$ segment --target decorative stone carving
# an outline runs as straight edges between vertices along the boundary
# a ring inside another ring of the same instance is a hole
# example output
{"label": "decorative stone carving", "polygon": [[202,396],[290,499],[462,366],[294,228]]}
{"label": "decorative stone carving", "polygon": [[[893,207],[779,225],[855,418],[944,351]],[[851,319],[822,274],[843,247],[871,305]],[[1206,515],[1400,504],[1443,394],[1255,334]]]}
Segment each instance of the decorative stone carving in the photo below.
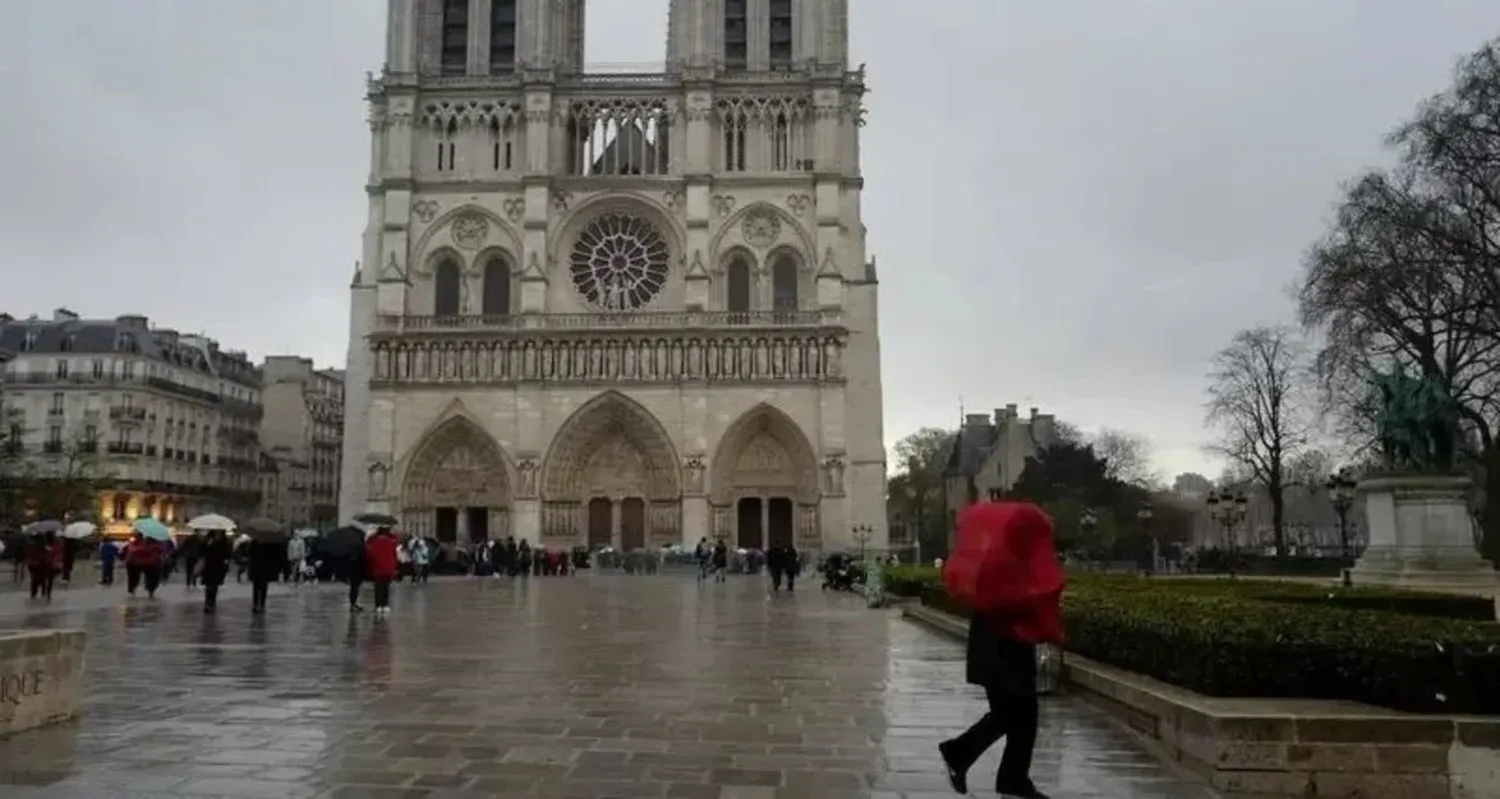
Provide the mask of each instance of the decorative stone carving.
{"label": "decorative stone carving", "polygon": [[518,494],[520,499],[535,499],[537,494],[537,477],[539,464],[535,460],[527,458],[517,463],[519,490]]}
{"label": "decorative stone carving", "polygon": [[726,217],[733,212],[737,202],[735,198],[731,195],[716,195],[711,200],[712,206],[717,216],[721,218]]}
{"label": "decorative stone carving", "polygon": [[376,501],[385,499],[387,495],[390,466],[382,456],[370,456],[368,470],[368,500]]}
{"label": "decorative stone carving", "polygon": [[670,211],[676,211],[682,204],[684,200],[683,192],[679,190],[668,190],[663,193],[663,204],[666,209]]}
{"label": "decorative stone carving", "polygon": [[658,295],[666,283],[668,275],[669,250],[662,232],[643,218],[625,213],[609,213],[594,219],[578,236],[571,253],[570,270],[575,288],[586,301],[602,310],[616,312],[637,309],[647,304]]}
{"label": "decorative stone carving", "polygon": [[455,218],[451,224],[451,232],[455,244],[461,248],[468,250],[478,250],[487,240],[491,229],[488,220],[478,213],[468,213]]}
{"label": "decorative stone carving", "polygon": [[769,247],[779,240],[781,233],[781,222],[775,215],[763,212],[754,212],[746,215],[741,224],[742,235],[746,242],[754,247],[762,249]]}
{"label": "decorative stone carving", "polygon": [[845,463],[840,457],[830,457],[824,461],[825,492],[830,495],[839,496],[844,495],[844,485]]}
{"label": "decorative stone carving", "polygon": [[795,193],[788,195],[786,201],[787,208],[795,215],[802,216],[812,207],[812,200],[810,196],[806,194]]}
{"label": "decorative stone carving", "polygon": [[377,278],[377,282],[404,282],[408,279],[406,272],[402,267],[398,260],[396,252],[393,249],[390,253],[386,263]]}
{"label": "decorative stone carving", "polygon": [[411,209],[414,217],[424,224],[430,223],[436,218],[440,207],[438,202],[431,199],[424,198],[419,199],[412,203]]}
{"label": "decorative stone carving", "polygon": [[525,212],[525,202],[524,198],[512,198],[504,201],[502,207],[508,219],[513,223],[518,223],[524,218]]}
{"label": "decorative stone carving", "polygon": [[383,385],[426,385],[441,384],[504,385],[535,381],[555,385],[723,383],[817,383],[842,380],[842,336],[804,331],[771,331],[659,334],[614,332],[607,338],[580,338],[575,335],[524,332],[511,327],[499,330],[487,339],[471,328],[457,328],[462,337],[416,332],[391,336],[376,333],[371,342],[375,364],[374,382]]}
{"label": "decorative stone carving", "polygon": [[553,190],[552,197],[552,201],[554,210],[560,213],[567,211],[570,205],[572,197],[569,191],[562,189]]}
{"label": "decorative stone carving", "polygon": [[693,494],[701,494],[704,490],[704,476],[706,468],[704,461],[699,457],[694,456],[686,459],[683,469],[684,475],[683,479],[685,492]]}

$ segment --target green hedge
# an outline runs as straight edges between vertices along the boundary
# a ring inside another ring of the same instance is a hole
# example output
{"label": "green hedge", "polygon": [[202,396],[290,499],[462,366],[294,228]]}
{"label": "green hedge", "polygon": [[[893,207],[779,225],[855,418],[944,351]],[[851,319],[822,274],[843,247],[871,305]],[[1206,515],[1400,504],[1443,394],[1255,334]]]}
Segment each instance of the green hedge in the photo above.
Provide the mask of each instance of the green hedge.
{"label": "green hedge", "polygon": [[[1500,713],[1500,625],[1432,612],[1420,615],[1411,608],[1460,610],[1478,617],[1473,604],[1464,598],[1365,588],[1335,589],[1303,584],[1256,581],[1153,579],[1133,576],[1073,575],[1064,597],[1064,619],[1070,652],[1213,696],[1345,699],[1416,712]],[[889,582],[937,609],[964,616],[970,615],[944,592],[934,570],[890,574]]]}

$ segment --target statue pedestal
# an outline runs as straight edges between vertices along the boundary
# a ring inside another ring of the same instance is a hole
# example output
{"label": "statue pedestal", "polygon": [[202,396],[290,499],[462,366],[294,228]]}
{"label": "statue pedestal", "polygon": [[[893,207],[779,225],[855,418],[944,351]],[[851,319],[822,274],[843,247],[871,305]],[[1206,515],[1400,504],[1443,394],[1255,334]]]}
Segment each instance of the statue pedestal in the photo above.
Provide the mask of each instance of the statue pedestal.
{"label": "statue pedestal", "polygon": [[1468,508],[1468,493],[1472,484],[1467,477],[1446,475],[1401,475],[1368,479],[1359,483],[1359,491],[1364,495],[1369,545],[1350,573],[1355,584],[1421,589],[1452,589],[1494,591],[1500,588],[1500,573],[1476,551],[1474,522]]}

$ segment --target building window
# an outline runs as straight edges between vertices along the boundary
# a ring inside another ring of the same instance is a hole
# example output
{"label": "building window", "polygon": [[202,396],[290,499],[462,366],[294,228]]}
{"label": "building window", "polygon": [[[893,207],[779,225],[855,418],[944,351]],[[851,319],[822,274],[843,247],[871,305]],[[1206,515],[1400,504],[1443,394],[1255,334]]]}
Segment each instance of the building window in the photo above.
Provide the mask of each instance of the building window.
{"label": "building window", "polygon": [[434,314],[438,316],[457,316],[460,312],[460,287],[461,279],[459,267],[455,261],[444,259],[436,268],[434,278]]}
{"label": "building window", "polygon": [[492,140],[492,163],[494,171],[510,171],[513,167],[513,156],[516,127],[509,118],[502,123],[497,119],[492,119],[490,126],[490,132]]}
{"label": "building window", "polygon": [[726,310],[733,312],[746,312],[751,310],[751,268],[749,262],[742,256],[736,256],[730,263],[726,272]]}
{"label": "building window", "polygon": [[747,67],[747,0],[725,0],[724,37],[724,58],[726,66],[742,68]]}
{"label": "building window", "polygon": [[63,415],[65,406],[65,395],[61,392],[55,392],[52,396],[49,414],[54,415]]}
{"label": "building window", "polygon": [[746,146],[748,123],[746,117],[737,110],[724,117],[724,140],[723,147],[725,172],[745,172],[747,167]]}
{"label": "building window", "polygon": [[84,432],[84,441],[89,442],[97,442],[99,435],[97,426],[93,425],[86,425]]}
{"label": "building window", "polygon": [[516,0],[491,0],[490,39],[489,63],[491,74],[504,74],[514,70],[516,51]]}
{"label": "building window", "polygon": [[464,75],[467,70],[469,0],[445,0],[443,7],[442,32],[440,68],[443,75]]}
{"label": "building window", "polygon": [[37,332],[33,330],[27,330],[24,335],[22,345],[22,351],[30,351],[34,349],[37,337]]}
{"label": "building window", "polygon": [[12,423],[9,427],[7,436],[5,440],[6,449],[9,453],[13,454],[21,450],[24,432],[21,424]]}
{"label": "building window", "polygon": [[511,314],[511,270],[505,260],[497,256],[487,262],[484,269],[483,277],[481,313],[486,316],[503,316]]}
{"label": "building window", "polygon": [[112,505],[112,517],[118,520],[122,520],[127,517],[128,509],[128,498],[124,495],[114,495]]}
{"label": "building window", "polygon": [[772,68],[787,68],[791,66],[793,47],[793,17],[791,0],[770,0],[769,15],[769,63]]}
{"label": "building window", "polygon": [[68,377],[69,371],[69,362],[64,359],[60,359],[55,362],[55,373],[57,378],[64,379]]}
{"label": "building window", "polygon": [[456,123],[451,121],[436,144],[437,148],[437,171],[451,171],[455,168],[456,154],[456,144],[455,140],[458,134]]}
{"label": "building window", "polygon": [[772,270],[773,310],[780,312],[796,311],[799,306],[799,279],[797,263],[790,255],[783,255],[777,259]]}
{"label": "building window", "polygon": [[60,447],[62,440],[62,434],[63,430],[61,426],[50,426],[48,429],[47,441],[49,445],[56,447]]}
{"label": "building window", "polygon": [[777,115],[772,131],[772,170],[777,171],[790,171],[792,167],[791,125],[786,114],[782,113]]}
{"label": "building window", "polygon": [[104,363],[102,359],[96,359],[92,361],[91,368],[92,375],[94,379],[102,379],[104,376]]}

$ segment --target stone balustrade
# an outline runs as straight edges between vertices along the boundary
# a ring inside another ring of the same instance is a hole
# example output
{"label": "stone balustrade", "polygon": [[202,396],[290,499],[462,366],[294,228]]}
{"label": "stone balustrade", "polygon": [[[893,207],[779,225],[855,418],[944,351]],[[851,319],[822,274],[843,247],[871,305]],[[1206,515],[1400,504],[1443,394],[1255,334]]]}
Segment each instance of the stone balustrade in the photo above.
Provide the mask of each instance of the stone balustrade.
{"label": "stone balustrade", "polygon": [[85,636],[81,630],[25,631],[0,632],[0,737],[69,720],[79,714],[81,705]]}

